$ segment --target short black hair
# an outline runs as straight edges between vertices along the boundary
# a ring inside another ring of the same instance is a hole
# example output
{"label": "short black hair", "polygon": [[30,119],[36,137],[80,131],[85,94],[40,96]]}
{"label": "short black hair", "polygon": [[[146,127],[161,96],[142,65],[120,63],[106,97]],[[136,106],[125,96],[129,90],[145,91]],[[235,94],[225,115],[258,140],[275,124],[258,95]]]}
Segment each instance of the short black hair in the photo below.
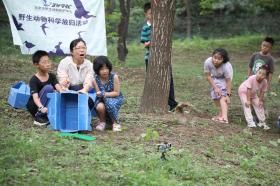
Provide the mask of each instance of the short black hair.
{"label": "short black hair", "polygon": [[40,60],[43,56],[48,56],[49,58],[49,54],[45,51],[41,50],[37,50],[32,56],[32,60],[33,64],[38,64]]}
{"label": "short black hair", "polygon": [[99,56],[95,58],[93,62],[93,69],[95,73],[95,74],[100,75],[99,72],[102,67],[106,66],[109,70],[110,74],[112,70],[112,64],[109,59],[105,56]]}
{"label": "short black hair", "polygon": [[270,71],[268,64],[266,64],[262,65],[261,67],[259,67],[258,71],[261,70],[265,70],[266,72],[266,77],[269,75]]}
{"label": "short black hair", "polygon": [[258,70],[263,69],[261,70],[266,70],[266,72],[269,72],[269,66],[266,64],[262,65],[261,68],[260,66]]}
{"label": "short black hair", "polygon": [[271,37],[266,37],[262,40],[268,42],[271,44],[272,47],[274,44],[274,39]]}
{"label": "short black hair", "polygon": [[229,62],[230,58],[229,60],[228,52],[224,49],[222,48],[218,48],[214,50],[212,54],[213,55],[217,53],[221,55],[223,58],[223,63],[225,63]]}
{"label": "short black hair", "polygon": [[145,3],[143,7],[144,11],[145,14],[150,8],[151,10],[151,3],[149,2],[147,3]]}
{"label": "short black hair", "polygon": [[79,38],[74,40],[70,43],[70,50],[72,53],[74,48],[79,42],[83,42],[86,47],[86,43],[83,39]]}

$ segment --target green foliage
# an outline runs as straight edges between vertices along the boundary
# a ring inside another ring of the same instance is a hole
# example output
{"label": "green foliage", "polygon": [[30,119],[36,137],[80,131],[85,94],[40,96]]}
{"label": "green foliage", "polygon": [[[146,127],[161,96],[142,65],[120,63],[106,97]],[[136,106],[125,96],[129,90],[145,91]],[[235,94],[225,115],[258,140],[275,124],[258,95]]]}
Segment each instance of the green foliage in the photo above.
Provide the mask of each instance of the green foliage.
{"label": "green foliage", "polygon": [[255,0],[256,4],[258,7],[259,8],[263,11],[275,12],[279,12],[280,11],[280,7],[279,0],[256,0],[256,2]]}
{"label": "green foliage", "polygon": [[146,19],[144,15],[143,8],[141,7],[135,7],[131,9],[130,16],[128,32],[128,38],[130,41],[132,40],[136,41],[140,43],[140,33],[142,29],[143,25],[144,24]]}
{"label": "green foliage", "polygon": [[117,27],[120,20],[120,13],[121,12],[115,11],[111,14],[106,14],[106,31],[108,42],[112,43],[117,41],[118,37],[117,31]]}
{"label": "green foliage", "polygon": [[203,15],[208,14],[212,12],[213,10],[213,6],[212,8],[213,4],[217,1],[213,0],[202,0],[200,1],[201,13]]}
{"label": "green foliage", "polygon": [[[249,35],[237,36],[229,38],[223,38],[217,39],[211,38],[206,40],[201,37],[195,37],[192,39],[177,40],[173,41],[173,48],[176,48],[175,52],[179,52],[183,50],[190,51],[205,52],[209,52],[211,53],[215,48],[220,47],[227,48],[232,52],[240,52],[245,51],[243,52],[250,51],[259,50],[259,48],[261,41],[265,36],[266,35],[259,35],[247,34]],[[277,40],[280,40],[280,37],[277,35],[273,35],[271,36]],[[275,45],[275,47],[279,47],[277,46]]]}
{"label": "green foliage", "polygon": [[200,2],[200,6],[202,10],[201,13],[202,15],[211,14],[217,12],[223,12],[226,14],[247,13],[251,13],[256,15],[259,14],[263,13],[270,12],[270,13],[279,11],[280,9],[279,1],[277,0],[273,0],[269,1],[265,0],[256,0],[258,1],[252,0],[201,0]]}
{"label": "green foliage", "polygon": [[256,168],[256,163],[257,165],[258,158],[254,157],[250,159],[245,159],[241,160],[240,165],[242,169],[247,170],[251,169],[252,170]]}
{"label": "green foliage", "polygon": [[147,128],[146,131],[146,133],[141,134],[141,136],[144,140],[145,141],[154,141],[158,140],[159,136],[158,132],[154,130],[150,129],[152,128]]}

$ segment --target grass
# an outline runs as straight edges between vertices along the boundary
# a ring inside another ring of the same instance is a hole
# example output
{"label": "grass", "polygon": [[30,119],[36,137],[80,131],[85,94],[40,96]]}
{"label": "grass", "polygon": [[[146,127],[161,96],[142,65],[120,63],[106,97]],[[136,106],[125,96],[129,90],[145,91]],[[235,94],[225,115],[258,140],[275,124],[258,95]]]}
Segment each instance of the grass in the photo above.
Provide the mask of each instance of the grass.
{"label": "grass", "polygon": [[[0,91],[0,149],[0,185],[153,185],[280,185],[280,136],[275,126],[280,104],[279,97],[280,93],[279,86],[276,82],[276,78],[279,67],[277,62],[271,91],[278,95],[268,93],[266,97],[266,107],[269,112],[268,123],[272,125],[272,130],[265,132],[260,129],[252,130],[246,129],[243,115],[237,93],[238,86],[244,79],[250,54],[258,49],[260,40],[263,36],[257,35],[215,40],[203,40],[197,37],[192,40],[174,41],[173,56],[172,61],[176,96],[178,100],[190,102],[196,108],[202,111],[203,115],[199,116],[192,114],[187,115],[183,123],[180,115],[172,114],[160,115],[143,115],[138,112],[145,77],[143,57],[144,50],[138,42],[129,44],[129,54],[125,65],[115,64],[115,70],[120,74],[122,81],[122,91],[125,95],[126,101],[121,110],[121,118],[124,128],[124,132],[116,133],[109,131],[102,133],[94,131],[90,134],[96,136],[97,140],[93,142],[88,142],[59,137],[57,132],[32,126],[32,119],[26,111],[12,109],[7,103],[7,98],[10,86],[19,80],[27,81],[35,71],[30,63],[30,56],[22,55],[17,47],[13,46],[10,32],[7,27],[0,27],[0,44],[0,80],[2,87]],[[212,123],[210,119],[216,111],[209,98],[209,85],[204,79],[202,69],[204,61],[216,47],[225,47],[229,51],[234,69],[234,91],[229,115],[231,124],[227,126]],[[159,160],[161,155],[157,150],[157,144],[165,141],[172,143],[172,150],[166,153],[168,161]],[[109,45],[109,57],[115,62],[117,58],[115,46]],[[279,59],[279,44],[273,48],[273,55]],[[53,58],[54,63],[58,64],[60,58]],[[280,37],[276,37],[276,43],[280,41]]]}

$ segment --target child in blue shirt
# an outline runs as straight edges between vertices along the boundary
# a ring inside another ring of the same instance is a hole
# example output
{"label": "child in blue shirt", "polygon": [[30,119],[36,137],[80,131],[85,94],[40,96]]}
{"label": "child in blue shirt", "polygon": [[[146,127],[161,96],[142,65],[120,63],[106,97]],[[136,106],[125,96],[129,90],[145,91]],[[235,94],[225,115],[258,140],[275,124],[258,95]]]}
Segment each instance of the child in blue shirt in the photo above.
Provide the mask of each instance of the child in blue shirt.
{"label": "child in blue shirt", "polygon": [[93,84],[96,91],[97,99],[95,103],[95,108],[98,114],[100,121],[96,128],[97,130],[102,131],[105,129],[106,121],[106,117],[109,117],[113,123],[112,127],[113,131],[121,131],[121,127],[118,115],[119,110],[122,104],[123,104],[124,98],[120,90],[120,81],[118,75],[112,72],[112,64],[106,56],[100,56],[94,59],[93,66],[95,74],[95,77],[93,81]]}
{"label": "child in blue shirt", "polygon": [[145,23],[142,28],[141,34],[141,38],[140,40],[144,45],[146,50],[145,51],[145,55],[144,57],[145,61],[146,69],[147,71],[149,56],[150,39],[151,31],[151,25],[152,21],[151,16],[152,18],[151,9],[151,5],[150,3],[146,3],[144,6],[144,13],[146,17],[147,18]]}

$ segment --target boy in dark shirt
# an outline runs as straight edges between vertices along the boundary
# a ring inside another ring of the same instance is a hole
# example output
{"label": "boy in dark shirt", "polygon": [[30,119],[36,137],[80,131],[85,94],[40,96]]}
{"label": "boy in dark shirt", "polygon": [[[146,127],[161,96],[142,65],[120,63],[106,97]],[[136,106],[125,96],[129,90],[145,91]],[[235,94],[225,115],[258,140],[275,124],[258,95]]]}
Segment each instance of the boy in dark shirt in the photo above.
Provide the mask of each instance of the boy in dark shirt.
{"label": "boy in dark shirt", "polygon": [[47,114],[48,110],[46,106],[47,106],[48,101],[47,94],[50,93],[54,92],[54,88],[55,89],[60,92],[62,89],[57,80],[55,75],[49,72],[51,68],[51,63],[49,59],[48,53],[45,51],[39,50],[34,53],[32,57],[33,64],[37,69],[37,73],[31,77],[29,84],[30,86],[31,96],[27,104],[27,108],[28,110],[35,119],[34,124],[40,126],[48,124],[48,119]]}

